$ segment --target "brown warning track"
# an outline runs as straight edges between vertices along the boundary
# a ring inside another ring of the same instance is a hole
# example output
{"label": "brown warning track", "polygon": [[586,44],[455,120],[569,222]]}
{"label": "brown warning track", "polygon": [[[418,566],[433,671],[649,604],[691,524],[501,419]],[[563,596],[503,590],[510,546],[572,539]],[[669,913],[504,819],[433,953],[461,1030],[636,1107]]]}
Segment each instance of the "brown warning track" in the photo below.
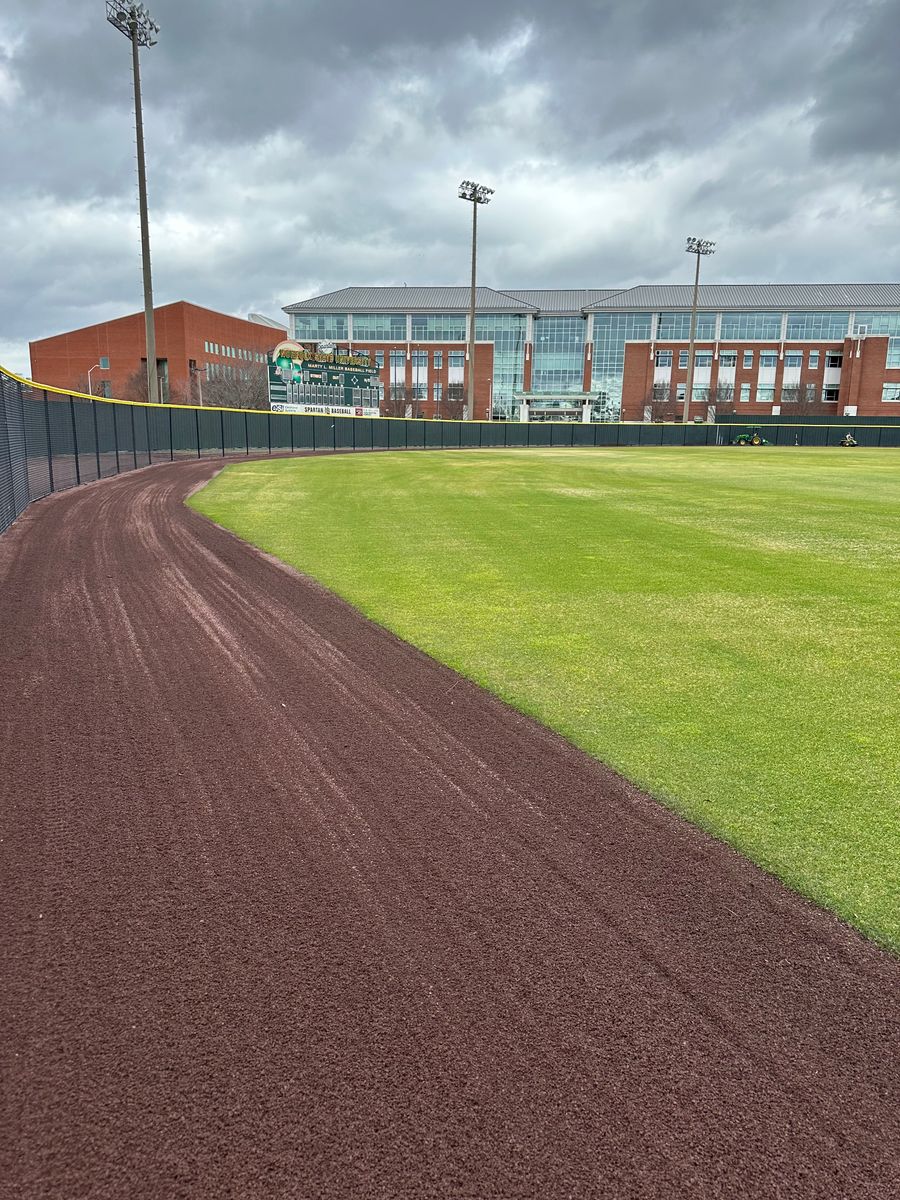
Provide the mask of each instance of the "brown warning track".
{"label": "brown warning track", "polygon": [[37,503],[0,542],[0,762],[3,1129],[0,1192],[4,1197],[468,1197],[854,1197],[897,1195],[899,964],[546,731],[371,624],[318,586],[295,576],[183,507],[183,497],[217,466],[199,463],[156,467]]}

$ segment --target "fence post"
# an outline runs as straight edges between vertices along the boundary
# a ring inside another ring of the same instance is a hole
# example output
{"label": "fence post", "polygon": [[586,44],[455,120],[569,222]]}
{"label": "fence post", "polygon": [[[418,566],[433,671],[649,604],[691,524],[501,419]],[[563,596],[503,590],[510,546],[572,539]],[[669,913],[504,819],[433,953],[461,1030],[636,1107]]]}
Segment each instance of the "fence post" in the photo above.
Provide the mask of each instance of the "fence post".
{"label": "fence post", "polygon": [[291,454],[293,454],[295,449],[294,439],[293,422],[293,414],[288,414],[289,425],[290,429],[291,447]]}
{"label": "fence post", "polygon": [[145,423],[147,439],[147,443],[148,465],[152,465],[152,441],[150,432],[149,415],[149,407],[145,407],[143,410],[145,414]]}
{"label": "fence post", "polygon": [[76,479],[76,484],[80,484],[80,470],[78,456],[77,432],[76,428],[74,404],[74,398],[69,396],[73,441],[74,459]]}
{"label": "fence post", "polygon": [[250,450],[249,441],[249,430],[248,415],[246,411],[244,413],[245,436],[246,446],[246,453],[249,457]]}
{"label": "fence post", "polygon": [[132,440],[134,467],[136,470],[138,466],[137,456],[136,435],[136,430],[134,414],[134,407],[133,403],[130,407],[132,431]]}
{"label": "fence post", "polygon": [[46,389],[43,393],[44,400],[45,422],[47,441],[48,471],[48,478],[51,493],[55,491],[53,467],[53,460],[50,425],[49,418],[49,403]]}
{"label": "fence post", "polygon": [[331,428],[332,430],[333,450],[337,451],[336,450],[336,418],[332,417],[332,424]]}
{"label": "fence post", "polygon": [[199,409],[195,409],[196,438],[197,442],[197,454],[199,460],[201,457],[201,440],[199,416]]}
{"label": "fence post", "polygon": [[225,442],[224,419],[224,410],[220,409],[220,435],[222,446],[222,456],[225,457]]}
{"label": "fence post", "polygon": [[91,405],[95,438],[95,452],[97,471],[97,476],[98,480],[102,477],[99,442],[99,438],[97,418],[97,402],[92,399]]}
{"label": "fence post", "polygon": [[270,411],[267,415],[268,450],[269,457],[272,453],[272,425],[271,427],[272,415]]}
{"label": "fence post", "polygon": [[170,448],[170,461],[174,461],[174,447],[173,424],[173,411],[171,406],[168,407],[168,424]]}
{"label": "fence post", "polygon": [[353,417],[351,420],[352,448],[354,452],[356,449],[356,422],[357,418]]}

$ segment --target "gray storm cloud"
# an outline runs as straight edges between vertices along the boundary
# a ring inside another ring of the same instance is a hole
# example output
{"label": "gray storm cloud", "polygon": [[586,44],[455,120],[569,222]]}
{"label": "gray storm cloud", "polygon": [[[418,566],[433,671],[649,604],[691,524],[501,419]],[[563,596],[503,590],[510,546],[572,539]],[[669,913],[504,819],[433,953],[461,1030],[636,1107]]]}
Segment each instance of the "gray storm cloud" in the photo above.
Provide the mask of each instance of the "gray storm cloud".
{"label": "gray storm cloud", "polygon": [[[493,286],[619,286],[684,277],[683,236],[694,232],[719,241],[706,277],[727,280],[859,280],[900,278],[900,237],[894,79],[900,36],[900,0],[844,2],[605,0],[457,0],[451,5],[394,0],[300,0],[233,4],[156,0],[149,6],[162,28],[158,46],[142,55],[156,301],[184,298],[231,312],[269,311],[316,291],[363,283],[453,283],[466,281],[469,215],[454,194],[459,177],[485,178],[498,192],[482,223],[481,280]],[[105,22],[103,0],[72,0],[67,4],[12,0],[0,16],[0,120],[4,146],[0,214],[0,361],[23,369],[27,340],[141,307],[130,67],[127,42]]]}

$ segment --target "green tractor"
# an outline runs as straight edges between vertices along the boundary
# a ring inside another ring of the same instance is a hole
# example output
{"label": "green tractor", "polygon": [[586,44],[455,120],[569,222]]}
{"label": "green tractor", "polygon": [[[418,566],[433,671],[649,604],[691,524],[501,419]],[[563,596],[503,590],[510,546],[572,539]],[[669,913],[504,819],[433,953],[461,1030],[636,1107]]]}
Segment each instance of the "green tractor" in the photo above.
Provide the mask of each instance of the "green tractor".
{"label": "green tractor", "polygon": [[736,437],[733,444],[740,446],[765,446],[773,444],[769,440],[763,437],[759,428],[741,431]]}

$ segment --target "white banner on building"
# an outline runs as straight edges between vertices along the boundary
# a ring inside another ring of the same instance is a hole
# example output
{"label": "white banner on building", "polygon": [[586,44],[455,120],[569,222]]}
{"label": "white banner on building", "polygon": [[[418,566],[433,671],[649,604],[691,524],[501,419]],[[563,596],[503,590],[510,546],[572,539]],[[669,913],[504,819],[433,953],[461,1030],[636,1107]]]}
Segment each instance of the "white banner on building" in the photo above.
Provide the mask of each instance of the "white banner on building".
{"label": "white banner on building", "polygon": [[380,410],[376,407],[321,405],[310,403],[272,401],[271,406],[271,411],[279,413],[302,415],[352,416],[359,417],[380,417]]}

